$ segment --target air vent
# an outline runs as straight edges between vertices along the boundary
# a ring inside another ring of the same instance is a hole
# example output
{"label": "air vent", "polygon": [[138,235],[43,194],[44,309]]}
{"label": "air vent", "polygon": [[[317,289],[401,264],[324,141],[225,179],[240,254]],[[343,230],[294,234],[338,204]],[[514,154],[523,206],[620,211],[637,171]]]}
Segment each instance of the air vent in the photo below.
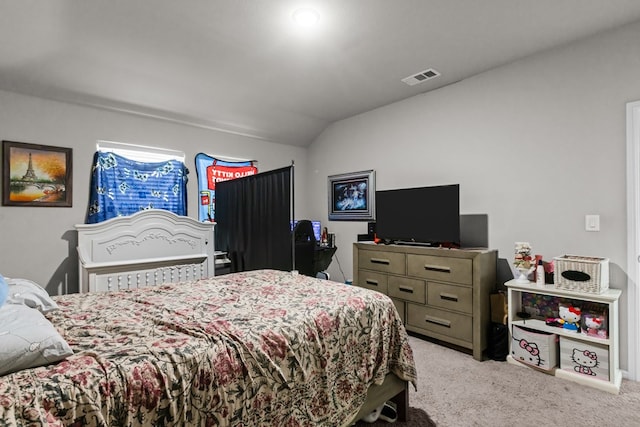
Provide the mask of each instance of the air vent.
{"label": "air vent", "polygon": [[430,68],[419,73],[402,79],[403,82],[410,86],[412,86],[436,77],[440,75],[440,73],[434,69]]}

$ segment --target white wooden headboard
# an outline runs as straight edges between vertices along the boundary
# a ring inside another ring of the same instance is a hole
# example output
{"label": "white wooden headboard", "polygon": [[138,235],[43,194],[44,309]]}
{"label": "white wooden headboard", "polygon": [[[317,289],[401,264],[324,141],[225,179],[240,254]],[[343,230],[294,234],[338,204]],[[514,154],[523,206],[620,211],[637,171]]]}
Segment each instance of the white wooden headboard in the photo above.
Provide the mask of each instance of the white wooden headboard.
{"label": "white wooden headboard", "polygon": [[185,216],[179,216],[166,210],[152,209],[139,212],[127,217],[119,217],[95,224],[79,224],[75,226],[78,233],[78,243],[80,292],[90,292],[137,288],[171,282],[178,282],[192,280],[214,276],[214,224],[209,222],[204,223]]}

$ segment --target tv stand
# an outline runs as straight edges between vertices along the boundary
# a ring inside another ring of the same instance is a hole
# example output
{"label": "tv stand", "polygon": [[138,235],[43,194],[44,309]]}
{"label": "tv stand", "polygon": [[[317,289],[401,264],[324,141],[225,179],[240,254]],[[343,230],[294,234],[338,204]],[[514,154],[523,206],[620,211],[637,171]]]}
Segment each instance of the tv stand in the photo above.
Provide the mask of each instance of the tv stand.
{"label": "tv stand", "polygon": [[475,360],[482,360],[487,345],[490,322],[490,295],[496,286],[496,273],[497,251],[488,249],[470,249],[450,250],[412,245],[381,245],[361,242],[353,244],[354,285],[381,292],[391,297],[408,331],[436,339],[471,351]]}

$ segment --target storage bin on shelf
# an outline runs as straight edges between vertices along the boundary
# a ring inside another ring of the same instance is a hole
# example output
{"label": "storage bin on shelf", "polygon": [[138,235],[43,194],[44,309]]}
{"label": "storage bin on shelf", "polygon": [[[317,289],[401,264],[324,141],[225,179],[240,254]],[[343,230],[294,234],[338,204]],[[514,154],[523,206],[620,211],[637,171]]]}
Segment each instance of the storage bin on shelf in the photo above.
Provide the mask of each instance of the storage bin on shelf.
{"label": "storage bin on shelf", "polygon": [[556,367],[558,362],[558,335],[550,333],[534,330],[518,326],[513,324],[512,331],[511,356],[516,360],[544,370],[550,370]]}
{"label": "storage bin on shelf", "polygon": [[604,381],[609,381],[609,351],[607,346],[592,342],[587,342],[580,340],[570,338],[565,336],[560,336],[560,368],[564,370]]}
{"label": "storage bin on shelf", "polygon": [[554,280],[556,288],[573,291],[592,293],[600,294],[609,288],[609,259],[599,257],[568,255],[554,258],[555,268],[555,275]]}

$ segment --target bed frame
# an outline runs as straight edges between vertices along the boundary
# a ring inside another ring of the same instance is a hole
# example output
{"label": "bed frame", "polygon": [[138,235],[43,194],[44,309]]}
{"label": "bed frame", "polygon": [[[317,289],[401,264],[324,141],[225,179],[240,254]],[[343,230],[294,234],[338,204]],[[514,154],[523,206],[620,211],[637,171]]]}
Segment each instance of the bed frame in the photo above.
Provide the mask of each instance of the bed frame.
{"label": "bed frame", "polygon": [[353,423],[370,413],[379,406],[390,400],[397,404],[397,421],[404,422],[408,420],[409,399],[408,392],[408,383],[393,374],[388,374],[385,378],[384,382],[380,385],[374,385],[370,387],[367,393],[367,399],[356,416],[352,421]]}
{"label": "bed frame", "polygon": [[171,282],[178,282],[192,280],[214,276],[214,224],[210,222],[200,222],[187,216],[179,216],[166,210],[152,209],[142,211],[127,217],[117,217],[97,224],[80,224],[75,226],[78,234],[79,278],[79,292],[111,291],[135,288]]}
{"label": "bed frame", "polygon": [[[167,211],[151,209],[139,212],[127,217],[117,217],[101,223],[76,225],[78,241],[80,292],[111,291],[149,286],[170,282],[180,282],[214,276],[214,223],[200,222],[187,216],[179,216]],[[345,425],[349,426],[388,400],[392,400],[397,404],[398,420],[405,421],[408,413],[408,383],[389,373],[382,384],[370,387],[365,404],[355,418]]]}

